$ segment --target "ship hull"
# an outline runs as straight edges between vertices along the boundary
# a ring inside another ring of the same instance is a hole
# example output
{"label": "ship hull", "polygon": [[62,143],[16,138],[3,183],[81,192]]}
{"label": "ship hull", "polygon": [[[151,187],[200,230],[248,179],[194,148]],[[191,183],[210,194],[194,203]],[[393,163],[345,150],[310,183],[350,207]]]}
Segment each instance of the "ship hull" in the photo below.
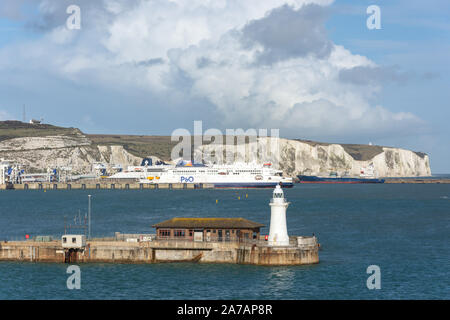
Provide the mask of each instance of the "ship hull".
{"label": "ship hull", "polygon": [[356,178],[334,177],[330,177],[328,178],[324,177],[312,176],[298,175],[299,183],[316,183],[337,184],[335,183],[344,184],[349,184],[372,183],[384,183],[385,181],[384,179],[368,178]]}
{"label": "ship hull", "polygon": [[[265,183],[247,183],[243,182],[239,183],[235,183],[229,182],[231,183],[214,183],[214,187],[223,189],[226,188],[230,188],[234,189],[239,188],[273,188],[280,183],[275,182]],[[292,183],[282,183],[279,185],[283,188],[291,188],[295,185]]]}

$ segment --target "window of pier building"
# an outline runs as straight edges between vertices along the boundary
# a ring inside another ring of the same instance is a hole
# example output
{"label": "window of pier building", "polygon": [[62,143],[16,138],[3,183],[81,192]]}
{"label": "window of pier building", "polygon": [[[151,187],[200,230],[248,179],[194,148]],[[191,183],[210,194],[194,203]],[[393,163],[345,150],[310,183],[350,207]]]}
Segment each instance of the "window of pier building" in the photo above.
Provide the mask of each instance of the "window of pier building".
{"label": "window of pier building", "polygon": [[185,237],[185,230],[174,230],[174,237]]}
{"label": "window of pier building", "polygon": [[159,230],[159,235],[162,237],[170,237],[171,235],[171,230],[169,229],[161,229],[163,230]]}

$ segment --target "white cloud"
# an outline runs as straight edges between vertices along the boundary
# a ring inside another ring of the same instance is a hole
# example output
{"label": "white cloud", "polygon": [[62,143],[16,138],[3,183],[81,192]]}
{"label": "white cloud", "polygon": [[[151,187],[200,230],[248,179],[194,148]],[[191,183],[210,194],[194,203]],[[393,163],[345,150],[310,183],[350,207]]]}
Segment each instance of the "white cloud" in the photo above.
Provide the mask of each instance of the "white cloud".
{"label": "white cloud", "polygon": [[[235,32],[224,35],[218,42],[206,41],[199,45],[176,51],[170,55],[170,61],[192,79],[192,95],[207,97],[223,114],[223,123],[229,127],[243,126],[258,127],[278,127],[283,129],[285,134],[293,135],[301,133],[305,135],[312,134],[316,136],[322,134],[334,135],[364,132],[372,134],[383,129],[383,134],[399,129],[406,130],[409,124],[422,124],[418,118],[411,114],[393,113],[379,106],[372,107],[368,101],[380,90],[378,85],[365,85],[361,91],[360,84],[351,84],[342,82],[339,77],[340,71],[361,66],[374,66],[375,64],[365,57],[352,54],[341,46],[334,45],[328,57],[322,58],[312,55],[291,58],[269,65],[259,65],[256,52],[265,48],[244,49],[240,44],[239,35]],[[199,58],[208,62],[199,66]],[[398,126],[403,122],[406,126]]]}
{"label": "white cloud", "polygon": [[153,1],[142,1],[136,6],[117,17],[108,29],[108,36],[104,43],[109,50],[117,55],[117,58],[123,61],[140,60],[151,58],[165,57],[168,50],[175,48],[185,48],[191,45],[197,45],[203,40],[217,40],[225,33],[230,30],[243,27],[248,21],[262,18],[268,11],[286,4],[299,8],[306,3],[331,4],[333,0],[273,0],[269,1],[253,0],[169,0],[157,0]]}
{"label": "white cloud", "polygon": [[[134,86],[162,97],[174,96],[189,103],[190,99],[204,99],[215,108],[210,113],[221,117],[215,120],[216,126],[239,127],[262,127],[281,128],[284,134],[308,136],[309,132],[315,135],[333,135],[405,131],[411,126],[421,125],[421,120],[409,113],[395,113],[370,102],[380,89],[380,84],[369,81],[363,84],[340,80],[341,72],[355,68],[372,68],[377,66],[369,58],[353,53],[328,39],[323,25],[327,7],[332,0],[274,0],[270,1],[252,0],[176,0],[134,1],[129,7],[124,0],[97,2],[103,7],[89,8],[88,19],[82,16],[82,31],[69,31],[60,26],[53,27],[39,40],[0,49],[0,68],[26,68],[35,72],[43,71],[81,83],[103,86],[115,91]],[[320,18],[291,23],[291,30],[278,27],[284,15],[293,19],[303,19],[302,10],[313,8]],[[51,21],[58,21],[50,16],[59,10],[43,5]],[[322,7],[303,5],[316,3]],[[315,30],[312,37],[307,30]],[[86,10],[81,3],[82,15]]]}

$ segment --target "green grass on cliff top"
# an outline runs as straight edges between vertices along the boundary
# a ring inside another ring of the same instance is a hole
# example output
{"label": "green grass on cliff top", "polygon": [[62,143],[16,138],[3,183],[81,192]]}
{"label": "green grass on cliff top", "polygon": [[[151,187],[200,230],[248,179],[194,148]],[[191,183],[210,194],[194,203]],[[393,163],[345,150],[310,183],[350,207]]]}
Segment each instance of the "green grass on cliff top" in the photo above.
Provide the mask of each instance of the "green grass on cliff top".
{"label": "green grass on cliff top", "polygon": [[[170,136],[116,135],[86,135],[94,144],[101,145],[121,145],[128,151],[134,155],[139,157],[156,156],[164,160],[170,160],[170,153],[172,149],[179,141],[172,142]],[[374,145],[346,144],[340,144],[347,153],[351,155],[353,159],[361,161],[366,161],[371,159],[377,155],[383,152],[383,147]],[[317,145],[326,146],[332,143],[325,143],[296,139],[295,140],[315,146]],[[426,153],[414,152],[419,156],[423,158]],[[191,150],[194,150],[193,145]]]}
{"label": "green grass on cliff top", "polygon": [[26,123],[19,121],[0,121],[0,141],[16,138],[27,137],[40,137],[47,136],[66,135],[70,135],[70,136],[82,134],[80,130],[76,128],[67,128],[55,126],[47,124],[34,124]]}

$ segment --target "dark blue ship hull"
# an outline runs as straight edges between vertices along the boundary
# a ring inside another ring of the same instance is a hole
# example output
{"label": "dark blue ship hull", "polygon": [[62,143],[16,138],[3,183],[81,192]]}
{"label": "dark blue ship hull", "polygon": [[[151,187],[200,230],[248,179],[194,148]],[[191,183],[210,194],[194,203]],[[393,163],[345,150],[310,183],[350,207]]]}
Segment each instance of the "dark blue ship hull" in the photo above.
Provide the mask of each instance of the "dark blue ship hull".
{"label": "dark blue ship hull", "polygon": [[356,183],[384,183],[385,181],[384,179],[370,178],[363,178],[341,177],[321,177],[315,176],[300,175],[296,176],[298,177],[300,183],[349,183],[347,184]]}
{"label": "dark blue ship hull", "polygon": [[282,184],[275,182],[269,182],[265,183],[214,183],[214,187],[217,188],[274,188],[278,185],[279,185],[283,188],[291,188],[295,185],[292,183],[280,183]]}

